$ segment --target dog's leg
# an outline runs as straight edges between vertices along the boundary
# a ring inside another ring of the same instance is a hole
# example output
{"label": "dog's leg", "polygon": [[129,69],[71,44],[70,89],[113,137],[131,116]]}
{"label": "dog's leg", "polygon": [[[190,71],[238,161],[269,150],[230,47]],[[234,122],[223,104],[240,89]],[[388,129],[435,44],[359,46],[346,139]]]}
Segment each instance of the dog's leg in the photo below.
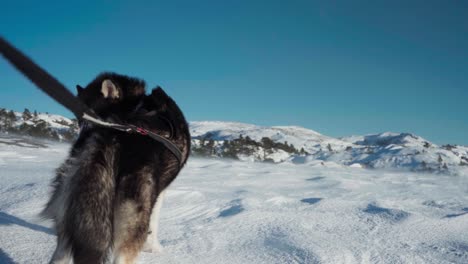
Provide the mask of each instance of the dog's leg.
{"label": "dog's leg", "polygon": [[63,246],[63,245],[58,244],[50,262],[50,264],[69,264],[71,260],[71,251]]}
{"label": "dog's leg", "polygon": [[161,253],[162,251],[162,247],[159,241],[157,236],[158,232],[158,228],[160,216],[160,212],[165,193],[165,190],[160,193],[158,197],[155,205],[153,208],[150,221],[150,228],[148,236],[143,248],[143,251],[151,253]]}
{"label": "dog's leg", "polygon": [[114,217],[114,255],[115,257],[114,264],[129,264],[134,263],[139,253],[142,248],[148,233],[151,210],[149,202],[146,206],[136,200],[127,199],[120,204],[116,210]]}
{"label": "dog's leg", "polygon": [[149,165],[134,175],[125,175],[121,177],[114,214],[114,247],[115,264],[127,264],[134,263],[139,253],[142,249],[148,234],[150,220],[154,199],[152,195],[155,189],[152,177],[153,173],[152,169]]}
{"label": "dog's leg", "polygon": [[50,264],[68,264],[71,262],[72,256],[71,251],[66,239],[65,238],[63,232],[59,231],[57,227],[58,234],[57,235],[57,245],[54,253],[50,262]]}

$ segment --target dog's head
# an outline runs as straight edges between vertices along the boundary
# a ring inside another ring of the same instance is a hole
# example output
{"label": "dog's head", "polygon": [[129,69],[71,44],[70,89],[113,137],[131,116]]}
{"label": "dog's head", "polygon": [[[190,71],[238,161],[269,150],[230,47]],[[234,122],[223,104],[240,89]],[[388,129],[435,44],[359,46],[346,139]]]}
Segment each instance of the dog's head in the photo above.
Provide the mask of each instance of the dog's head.
{"label": "dog's head", "polygon": [[84,88],[79,85],[76,85],[78,96],[81,100],[98,115],[104,118],[112,114],[117,115],[126,114],[132,111],[138,102],[145,94],[145,85],[144,81],[126,76],[113,73],[103,73],[98,76]]}

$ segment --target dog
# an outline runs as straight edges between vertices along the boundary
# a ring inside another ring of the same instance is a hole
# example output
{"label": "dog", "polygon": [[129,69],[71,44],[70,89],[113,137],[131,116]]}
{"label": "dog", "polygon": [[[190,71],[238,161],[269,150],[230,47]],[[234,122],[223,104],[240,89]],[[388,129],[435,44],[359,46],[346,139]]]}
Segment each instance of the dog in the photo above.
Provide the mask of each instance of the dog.
{"label": "dog", "polygon": [[177,176],[188,158],[190,151],[190,137],[188,125],[182,112],[175,102],[158,86],[147,96],[145,90],[145,82],[139,79],[113,73],[104,73],[99,75],[85,87],[77,86],[78,97],[103,120],[123,124],[131,124],[154,132],[167,138],[182,151],[182,161],[178,160],[174,154],[161,143],[149,137],[92,125],[82,120],[79,121],[81,131],[66,160],[56,171],[56,176],[52,183],[52,195],[41,214],[43,218],[52,219],[57,235],[57,245],[50,263],[69,263],[72,259],[75,264],[88,264],[112,262],[116,263],[134,263],[140,251],[158,251],[160,247],[156,237],[159,213],[163,192]]}

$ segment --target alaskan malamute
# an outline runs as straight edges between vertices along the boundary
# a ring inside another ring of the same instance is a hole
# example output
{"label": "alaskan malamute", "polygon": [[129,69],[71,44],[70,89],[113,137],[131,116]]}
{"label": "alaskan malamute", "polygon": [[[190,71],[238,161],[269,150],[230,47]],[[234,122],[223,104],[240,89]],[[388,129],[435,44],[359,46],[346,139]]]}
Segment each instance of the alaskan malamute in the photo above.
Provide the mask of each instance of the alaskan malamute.
{"label": "alaskan malamute", "polygon": [[67,159],[57,170],[57,174],[53,182],[53,193],[42,214],[46,218],[52,219],[57,233],[57,246],[50,263],[69,263],[72,259],[75,264],[91,264],[112,261],[116,263],[134,263],[139,252],[143,249],[147,251],[158,251],[159,245],[156,235],[159,210],[164,189],[174,180],[187,160],[190,150],[190,136],[187,122],[177,104],[159,87],[146,96],[144,81],[113,73],[103,73],[84,88],[77,86],[78,97],[100,117],[106,121],[124,124],[132,124],[153,131],[170,139],[182,152],[182,165],[169,149],[160,143],[148,137],[96,126],[80,121],[81,129],[79,136],[73,146]]}

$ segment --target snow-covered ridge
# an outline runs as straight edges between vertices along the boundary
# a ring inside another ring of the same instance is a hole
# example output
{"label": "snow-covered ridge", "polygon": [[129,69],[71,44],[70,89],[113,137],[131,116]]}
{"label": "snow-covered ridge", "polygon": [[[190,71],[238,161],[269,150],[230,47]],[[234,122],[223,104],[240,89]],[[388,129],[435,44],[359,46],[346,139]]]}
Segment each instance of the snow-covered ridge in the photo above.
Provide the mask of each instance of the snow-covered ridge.
{"label": "snow-covered ridge", "polygon": [[[324,165],[333,166],[345,166],[410,170],[415,171],[427,171],[431,172],[468,175],[468,147],[464,146],[450,145],[439,146],[419,136],[409,133],[398,133],[388,132],[359,136],[353,136],[341,138],[335,138],[323,135],[315,131],[295,126],[280,126],[266,127],[240,123],[213,121],[203,121],[201,122],[191,122],[190,126],[195,149],[201,144],[200,139],[205,139],[205,146],[210,139],[214,141],[214,155],[220,156],[223,152],[223,141],[229,141],[243,137],[248,137],[253,140],[259,142],[265,137],[269,138],[275,142],[291,144],[298,150],[303,148],[307,154],[291,153],[273,149],[273,153],[265,155],[265,149],[259,148],[251,155],[250,160],[262,160],[266,158],[275,162],[284,162],[316,164],[318,162]],[[240,159],[249,159],[241,156]]]}
{"label": "snow-covered ridge", "polygon": [[[468,175],[468,146],[448,145],[439,146],[419,136],[408,133],[395,133],[389,132],[359,136],[335,138],[324,135],[312,130],[296,126],[263,126],[234,122],[210,121],[195,121],[190,123],[190,130],[192,138],[192,148],[194,153],[216,157],[228,157],[236,159],[251,161],[268,161],[276,163],[285,162],[299,164],[323,164],[323,166],[344,166],[394,169]],[[71,140],[76,136],[78,129],[76,121],[59,115],[44,113],[19,113],[0,108],[0,131],[7,132],[12,132],[34,136],[45,134],[47,138],[63,140]]]}
{"label": "snow-covered ridge", "polygon": [[267,137],[276,142],[287,142],[294,145],[298,149],[303,148],[309,152],[315,150],[321,144],[325,143],[337,147],[350,145],[350,144],[341,140],[323,135],[315,131],[301,127],[295,126],[273,126],[271,127],[231,122],[209,121],[195,121],[190,123],[190,131],[193,138],[199,138],[205,136],[209,133],[214,140],[231,140],[239,137],[240,135],[247,136],[256,141],[260,141],[263,137]]}

